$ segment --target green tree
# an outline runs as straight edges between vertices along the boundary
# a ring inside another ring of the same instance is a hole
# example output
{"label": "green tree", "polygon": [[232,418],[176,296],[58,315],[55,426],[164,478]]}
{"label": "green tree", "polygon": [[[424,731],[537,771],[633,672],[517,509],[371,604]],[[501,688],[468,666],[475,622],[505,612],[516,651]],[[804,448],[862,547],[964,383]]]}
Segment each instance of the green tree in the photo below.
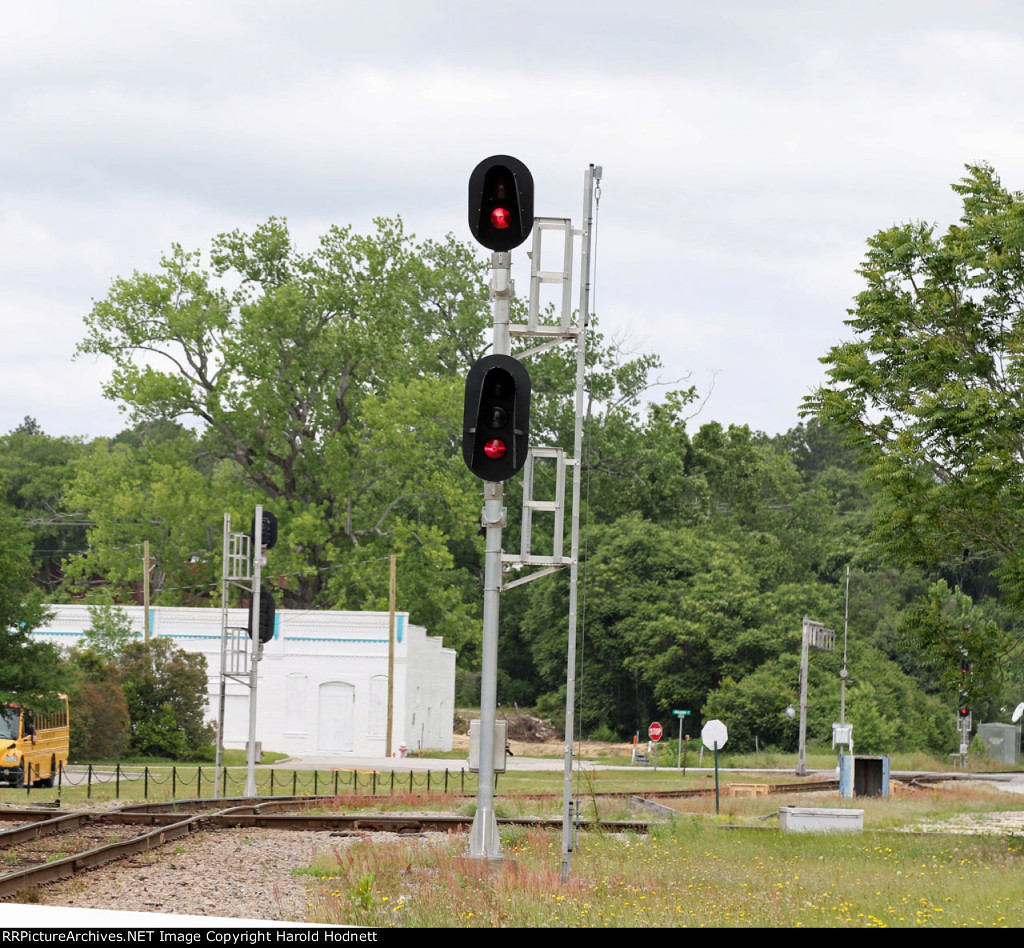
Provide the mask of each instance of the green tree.
{"label": "green tree", "polygon": [[[96,439],[75,465],[76,473],[66,500],[88,518],[88,554],[71,559],[66,567],[66,581],[72,593],[102,603],[131,597],[142,586],[144,544],[148,540],[153,564],[150,575],[153,601],[165,604],[188,604],[210,599],[218,593],[221,570],[223,512],[245,506],[245,492],[224,461],[205,471],[198,462],[203,448],[192,431],[181,430],[156,443],[133,444],[130,439]],[[249,520],[241,517],[242,529],[248,529]]]}
{"label": "green tree", "polygon": [[[279,517],[281,541],[274,552],[274,570],[288,606],[340,605],[362,607],[385,594],[386,585],[365,592],[368,566],[394,550],[408,555],[405,562],[419,571],[414,585],[421,596],[408,603],[415,622],[429,617],[452,645],[462,644],[472,632],[467,610],[446,591],[468,585],[459,573],[476,565],[455,561],[453,549],[475,533],[479,502],[477,487],[459,459],[460,379],[480,351],[489,309],[482,265],[470,248],[454,241],[415,243],[398,221],[378,220],[376,234],[365,236],[333,227],[311,254],[297,252],[283,220],[270,220],[251,234],[229,233],[214,239],[206,270],[199,255],[175,246],[156,273],[115,280],[107,297],[93,306],[79,353],[110,357],[114,368],[104,393],[125,406],[134,421],[194,420],[202,427],[200,442],[215,475],[240,483],[249,504],[262,503]],[[129,463],[110,452],[102,478],[79,486],[84,494],[110,496],[102,522],[115,547],[114,525],[141,516],[142,503],[131,504],[131,517],[116,517],[116,484]],[[181,461],[176,470],[136,473],[157,488],[187,474]],[[146,504],[151,511],[172,510],[173,497]],[[182,512],[166,517],[169,531]],[[181,494],[190,491],[190,475],[184,478]],[[197,526],[207,518],[191,516]]]}
{"label": "green tree", "polygon": [[205,656],[187,652],[174,646],[169,638],[156,638],[147,643],[136,641],[125,645],[117,661],[130,720],[130,752],[135,755],[168,757],[178,759],[209,759],[212,755],[212,733],[203,721],[206,701],[207,677]]}
{"label": "green tree", "polygon": [[90,626],[83,633],[83,650],[95,653],[107,661],[116,661],[129,643],[136,637],[130,621],[123,610],[112,605],[89,606]]}
{"label": "green tree", "polygon": [[79,439],[51,437],[45,434],[33,418],[27,416],[18,427],[0,438],[0,480],[6,484],[6,502],[18,512],[29,532],[32,543],[31,557],[37,578],[51,593],[59,585],[61,565],[70,557],[85,550],[85,523],[82,515],[66,504],[66,497],[74,472],[74,464],[85,449]]}
{"label": "green tree", "polygon": [[795,662],[791,660],[771,660],[737,682],[732,676],[725,677],[717,688],[709,694],[702,712],[704,719],[720,719],[728,724],[730,749],[744,751],[753,749],[771,747],[788,752],[798,747],[798,722],[786,717],[785,710],[788,706],[797,707],[799,700],[799,658]]}
{"label": "green tree", "polygon": [[832,348],[822,361],[828,365],[829,382],[808,399],[806,407],[862,453],[877,503],[874,536],[889,557],[901,563],[949,564],[998,556],[997,572],[1005,591],[1024,599],[1024,256],[1024,194],[1007,190],[989,166],[968,166],[967,174],[954,188],[964,202],[960,222],[939,236],[933,226],[914,222],[882,231],[869,240],[867,256],[859,272],[866,282],[847,323],[857,336]]}
{"label": "green tree", "polygon": [[[779,582],[778,576],[786,571],[784,552],[771,534],[653,523],[633,515],[590,530],[585,577],[586,626],[580,673],[583,692],[581,723],[586,728],[605,726],[621,734],[629,733],[653,715],[662,715],[674,708],[702,709],[709,693],[728,675],[736,681],[782,653],[798,651],[802,615],[809,611],[828,619],[827,605],[835,600],[835,590],[820,584]],[[546,693],[545,706],[558,705],[564,676],[566,585],[561,577],[534,596],[522,620],[523,635],[533,659],[536,678]]]}
{"label": "green tree", "polygon": [[[928,591],[904,616],[900,629],[908,638],[913,637],[931,661],[934,672],[933,688],[952,706],[958,702],[960,693],[965,693],[970,706],[979,713],[983,707],[991,705],[1001,688],[1005,671],[1022,652],[1021,637],[985,614],[986,610],[974,604],[970,597],[939,579]],[[970,664],[970,675],[964,675],[960,667],[965,660]]]}
{"label": "green tree", "polygon": [[47,617],[41,591],[33,581],[33,567],[31,559],[31,540],[19,514],[5,503],[0,502],[0,535],[4,538],[0,548],[0,703],[28,696],[45,696],[67,689],[70,680],[68,672],[55,646],[33,639],[32,631],[43,625]]}
{"label": "green tree", "polygon": [[70,655],[75,681],[69,694],[71,719],[70,757],[76,761],[118,758],[127,750],[129,737],[129,716],[121,681],[121,676],[114,662],[99,652],[89,649],[72,649]]}

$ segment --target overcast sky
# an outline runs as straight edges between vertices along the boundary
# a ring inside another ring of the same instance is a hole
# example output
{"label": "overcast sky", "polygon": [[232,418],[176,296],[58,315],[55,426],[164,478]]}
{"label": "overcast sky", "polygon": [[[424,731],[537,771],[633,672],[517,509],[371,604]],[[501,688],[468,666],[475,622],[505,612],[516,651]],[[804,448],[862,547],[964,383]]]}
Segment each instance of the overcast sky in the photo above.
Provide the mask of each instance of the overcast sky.
{"label": "overcast sky", "polygon": [[[99,392],[110,364],[71,357],[83,334],[82,317],[117,276],[153,269],[173,241],[206,251],[214,234],[284,215],[304,250],[333,223],[367,229],[373,217],[400,214],[419,239],[452,233],[467,241],[466,182],[475,163],[493,153],[513,154],[532,168],[538,215],[581,218],[583,170],[590,162],[604,166],[598,233],[596,309],[603,332],[663,357],[665,381],[686,377],[712,395],[701,417],[776,433],[797,424],[800,399],[823,377],[818,358],[841,339],[867,237],[885,226],[914,219],[950,224],[959,208],[949,186],[970,162],[989,161],[1012,189],[1024,189],[1024,131],[1019,102],[1024,76],[1024,5],[1015,0],[857,2],[557,2],[334,2],[37,0],[31,4],[5,3],[0,43],[0,434],[31,414],[49,434],[95,436],[116,434],[125,419]],[[524,290],[528,265],[523,250],[513,253],[513,273]]]}

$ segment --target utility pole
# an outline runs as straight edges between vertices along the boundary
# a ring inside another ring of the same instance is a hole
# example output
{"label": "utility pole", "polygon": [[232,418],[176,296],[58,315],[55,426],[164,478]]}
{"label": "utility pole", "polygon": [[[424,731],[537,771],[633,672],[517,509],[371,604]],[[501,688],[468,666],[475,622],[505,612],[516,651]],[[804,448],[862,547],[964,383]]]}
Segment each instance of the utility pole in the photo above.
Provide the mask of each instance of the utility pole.
{"label": "utility pole", "polygon": [[806,776],[806,727],[808,692],[808,668],[809,650],[834,652],[836,633],[819,622],[815,622],[805,615],[802,625],[800,679],[799,742],[798,764],[795,773],[799,776]]}
{"label": "utility pole", "polygon": [[151,634],[150,623],[150,553],[149,540],[144,540],[143,573],[144,636],[144,643],[149,644]]}
{"label": "utility pole", "polygon": [[388,670],[387,720],[386,741],[386,754],[390,758],[393,752],[394,661],[395,657],[396,609],[396,595],[397,555],[393,552],[390,556],[389,571],[389,625]]}

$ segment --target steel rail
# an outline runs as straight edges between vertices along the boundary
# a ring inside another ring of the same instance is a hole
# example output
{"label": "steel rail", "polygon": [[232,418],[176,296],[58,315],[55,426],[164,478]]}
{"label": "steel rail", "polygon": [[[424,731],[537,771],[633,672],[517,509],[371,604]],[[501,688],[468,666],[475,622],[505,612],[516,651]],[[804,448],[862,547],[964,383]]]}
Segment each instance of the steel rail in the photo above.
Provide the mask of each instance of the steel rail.
{"label": "steel rail", "polygon": [[[384,832],[407,835],[430,831],[468,830],[472,824],[472,816],[422,816],[371,814],[296,814],[257,812],[265,805],[249,801],[213,814],[174,815],[175,821],[126,840],[119,840],[81,853],[28,868],[0,875],[0,899],[8,899],[27,888],[61,881],[81,872],[154,849],[202,829],[248,827],[363,833]],[[162,820],[170,814],[111,811],[105,812],[92,811],[65,815],[56,819],[8,831],[10,846],[20,833],[22,842],[48,833],[51,826],[72,829],[85,823],[95,825],[133,823],[142,820]],[[647,832],[648,821],[603,821],[579,820],[580,829],[599,827],[610,832]],[[561,817],[514,817],[497,819],[503,826],[537,826],[557,829],[561,824]],[[285,801],[270,801],[271,809],[282,806]]]}
{"label": "steel rail", "polygon": [[103,865],[109,862],[152,850],[166,843],[190,834],[206,823],[208,817],[204,815],[191,817],[128,839],[104,845],[85,852],[0,876],[0,899],[9,898],[24,888],[51,883],[72,877],[76,873]]}
{"label": "steel rail", "polygon": [[0,832],[0,848],[6,848],[18,845],[26,841],[66,832],[75,829],[92,821],[92,814],[81,812],[77,812],[49,818]]}

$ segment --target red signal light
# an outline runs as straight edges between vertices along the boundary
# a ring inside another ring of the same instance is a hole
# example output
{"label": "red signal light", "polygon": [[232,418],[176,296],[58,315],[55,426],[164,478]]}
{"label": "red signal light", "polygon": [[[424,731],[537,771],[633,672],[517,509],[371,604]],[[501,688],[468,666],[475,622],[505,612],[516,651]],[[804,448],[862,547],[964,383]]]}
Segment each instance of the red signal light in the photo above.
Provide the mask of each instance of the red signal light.
{"label": "red signal light", "polygon": [[483,448],[485,454],[492,459],[501,459],[505,454],[507,449],[504,441],[494,438],[486,441]]}
{"label": "red signal light", "polygon": [[[510,156],[495,155],[479,163],[470,175],[468,193],[468,223],[474,238],[488,249],[497,252],[507,252],[522,244],[528,237],[533,226],[533,178],[528,168],[519,160]],[[517,453],[517,448],[510,444],[508,457]]]}

